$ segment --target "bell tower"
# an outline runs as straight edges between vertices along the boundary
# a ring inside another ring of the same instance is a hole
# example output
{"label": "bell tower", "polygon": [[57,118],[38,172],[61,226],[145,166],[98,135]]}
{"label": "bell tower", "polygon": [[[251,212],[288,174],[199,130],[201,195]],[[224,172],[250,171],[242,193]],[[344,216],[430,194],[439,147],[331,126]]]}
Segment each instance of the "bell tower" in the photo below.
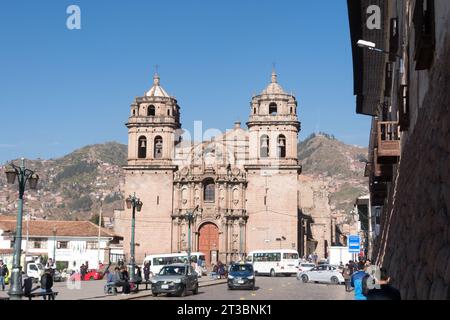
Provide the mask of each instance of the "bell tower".
{"label": "bell tower", "polygon": [[180,119],[180,108],[175,98],[168,95],[166,91],[160,86],[160,77],[156,72],[153,78],[153,87],[141,97],[137,97],[131,106],[131,112],[127,126],[129,131],[128,154],[128,165],[171,164],[173,157],[174,148],[178,135],[177,130],[181,128]]}
{"label": "bell tower", "polygon": [[297,102],[294,96],[286,93],[277,81],[277,73],[273,71],[271,77],[271,82],[262,93],[252,98],[250,115],[248,123],[250,148],[249,161],[251,164],[272,165],[298,165],[297,152],[297,141],[300,128],[300,123],[297,117]]}
{"label": "bell tower", "polygon": [[[130,115],[126,124],[128,131],[128,164],[124,167],[125,175],[125,197],[135,194],[143,203],[141,212],[136,213],[135,252],[135,258],[138,263],[142,262],[145,254],[164,252],[172,252],[171,234],[168,229],[172,224],[173,202],[173,187],[174,173],[178,167],[173,163],[174,157],[174,149],[180,135],[180,108],[175,98],[170,96],[161,86],[159,74],[155,73],[153,80],[153,86],[141,97],[136,97],[131,106]],[[120,222],[125,230],[130,230],[124,234],[124,250],[126,254],[126,259],[130,258],[131,222],[132,214],[131,209],[125,209],[124,216]],[[154,243],[160,243],[156,247]]]}
{"label": "bell tower", "polygon": [[273,249],[298,249],[298,178],[301,171],[297,155],[297,143],[300,126],[297,116],[297,102],[294,96],[286,93],[277,81],[277,73],[273,71],[271,77],[271,81],[262,93],[253,97],[250,105],[251,109],[247,125],[249,129],[249,161],[245,168],[248,180],[247,193],[252,196],[247,199],[246,205],[249,218],[248,224],[250,228],[247,235],[247,244],[250,248]]}

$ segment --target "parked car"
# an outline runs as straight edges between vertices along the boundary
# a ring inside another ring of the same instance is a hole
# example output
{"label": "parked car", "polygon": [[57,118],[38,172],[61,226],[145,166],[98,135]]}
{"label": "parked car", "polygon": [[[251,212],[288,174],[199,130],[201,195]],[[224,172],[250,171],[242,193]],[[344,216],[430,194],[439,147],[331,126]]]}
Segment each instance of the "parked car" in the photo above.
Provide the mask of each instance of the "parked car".
{"label": "parked car", "polygon": [[230,266],[228,274],[228,289],[244,289],[242,288],[248,289],[255,290],[255,276],[254,272],[253,265],[249,263],[235,263]]}
{"label": "parked car", "polygon": [[198,276],[193,267],[183,264],[178,263],[164,266],[151,280],[152,295],[156,296],[161,293],[174,294],[178,296],[185,296],[189,290],[190,291],[197,295],[199,286],[198,281]]}
{"label": "parked car", "polygon": [[53,278],[54,282],[60,282],[64,281],[62,274],[57,270],[55,270],[54,273]]}
{"label": "parked car", "polygon": [[84,277],[84,281],[102,280],[104,275],[103,274],[101,271],[93,269],[89,270],[88,270]]}
{"label": "parked car", "polygon": [[298,279],[305,283],[310,282],[314,282],[327,283],[336,284],[337,285],[345,282],[341,272],[337,267],[328,265],[320,265],[308,271],[300,272],[296,279]]}

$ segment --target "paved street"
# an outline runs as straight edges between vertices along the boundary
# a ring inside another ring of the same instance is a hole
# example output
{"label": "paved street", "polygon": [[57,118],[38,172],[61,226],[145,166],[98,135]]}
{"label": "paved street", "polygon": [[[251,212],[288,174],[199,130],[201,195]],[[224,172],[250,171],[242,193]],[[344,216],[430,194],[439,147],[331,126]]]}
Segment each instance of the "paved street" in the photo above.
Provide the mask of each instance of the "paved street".
{"label": "paved street", "polygon": [[[274,278],[266,277],[256,277],[257,290],[253,291],[241,290],[228,290],[225,281],[211,280],[207,277],[203,277],[200,282],[199,295],[194,295],[190,292],[185,298],[160,296],[156,297],[151,297],[151,291],[142,291],[137,294],[109,296],[103,294],[104,281],[88,281],[79,283],[80,287],[69,287],[66,282],[55,283],[54,290],[59,292],[57,300],[149,300],[162,300],[166,299],[185,300],[353,300],[353,293],[346,293],[342,285],[337,286],[333,285],[317,284],[311,283],[305,284],[293,277],[278,277]],[[0,292],[0,297],[7,297],[6,292]]]}
{"label": "paved street", "polygon": [[163,295],[156,297],[144,297],[140,299],[152,300],[171,299],[196,300],[353,300],[353,293],[346,293],[343,285],[336,286],[334,285],[316,284],[312,283],[305,284],[293,277],[278,277],[274,278],[266,277],[256,277],[257,290],[253,291],[241,290],[228,290],[227,285],[223,284],[200,288],[198,296],[191,293],[184,298],[174,297],[167,297]]}

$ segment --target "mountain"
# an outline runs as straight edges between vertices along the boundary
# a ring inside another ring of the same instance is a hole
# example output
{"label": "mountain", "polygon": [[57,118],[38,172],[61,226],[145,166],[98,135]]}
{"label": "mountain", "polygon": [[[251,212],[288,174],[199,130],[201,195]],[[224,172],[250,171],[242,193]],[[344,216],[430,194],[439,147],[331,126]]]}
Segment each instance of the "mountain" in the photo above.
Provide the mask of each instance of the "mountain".
{"label": "mountain", "polygon": [[[27,160],[26,165],[40,174],[39,187],[37,191],[27,190],[25,200],[25,208],[34,218],[82,220],[90,219],[100,211],[100,199],[104,199],[102,204],[103,214],[111,217],[114,209],[123,208],[123,197],[124,173],[122,167],[126,163],[128,146],[114,142],[87,146],[58,159],[42,160]],[[298,156],[303,166],[303,174],[311,179],[324,181],[329,193],[329,200],[332,210],[346,212],[350,210],[356,198],[361,195],[367,193],[367,180],[363,177],[367,148],[347,145],[330,135],[321,133],[312,135],[299,143]],[[3,167],[0,167],[0,214],[12,214],[16,212],[17,190],[7,186]]]}

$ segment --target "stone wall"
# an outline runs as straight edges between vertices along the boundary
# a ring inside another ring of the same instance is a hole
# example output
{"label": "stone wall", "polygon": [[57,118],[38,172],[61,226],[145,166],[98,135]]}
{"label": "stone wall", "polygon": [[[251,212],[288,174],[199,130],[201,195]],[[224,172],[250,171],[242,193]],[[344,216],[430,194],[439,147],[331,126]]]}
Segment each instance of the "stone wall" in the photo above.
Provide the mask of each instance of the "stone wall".
{"label": "stone wall", "polygon": [[429,88],[420,107],[416,110],[418,119],[409,131],[402,147],[402,156],[397,168],[397,177],[390,187],[388,202],[390,206],[385,207],[382,223],[382,233],[375,254],[379,263],[386,267],[393,280],[393,285],[401,290],[402,299],[450,299],[450,111],[450,61],[449,57],[450,47],[450,37],[447,32],[446,39],[437,56],[429,76]]}

